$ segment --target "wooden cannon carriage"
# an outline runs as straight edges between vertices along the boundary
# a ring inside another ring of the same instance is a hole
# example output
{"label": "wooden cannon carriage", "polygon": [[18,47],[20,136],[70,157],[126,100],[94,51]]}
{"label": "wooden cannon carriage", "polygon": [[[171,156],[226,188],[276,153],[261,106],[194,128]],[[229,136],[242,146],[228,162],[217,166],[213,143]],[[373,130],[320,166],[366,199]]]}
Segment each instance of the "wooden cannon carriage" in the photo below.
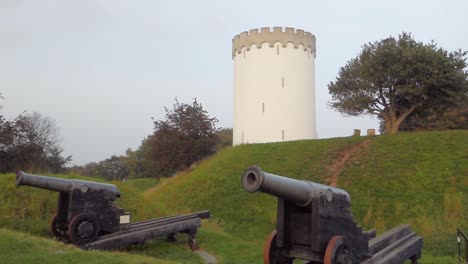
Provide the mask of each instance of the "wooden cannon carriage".
{"label": "wooden cannon carriage", "polygon": [[197,230],[201,225],[201,219],[211,217],[210,211],[206,211],[185,215],[181,215],[148,220],[140,222],[131,223],[131,214],[113,203],[121,195],[115,185],[82,180],[54,178],[45,176],[33,175],[18,171],[16,175],[16,186],[25,185],[59,192],[57,212],[50,221],[50,232],[58,239],[64,242],[70,242],[86,249],[100,249],[105,250],[117,248],[123,248],[131,244],[142,243],[151,238],[163,236],[173,237],[177,233],[189,233],[188,243],[191,249],[197,248],[195,237]]}
{"label": "wooden cannon carriage", "polygon": [[350,211],[351,202],[349,194],[344,190],[308,181],[301,181],[264,172],[257,166],[252,166],[247,169],[242,178],[242,185],[247,192],[263,192],[278,197],[277,210],[277,227],[268,237],[264,252],[264,264],[290,264],[295,259],[302,259],[311,264],[372,264],[379,264],[402,263],[409,258],[415,264],[420,257],[423,243],[422,238],[416,235],[407,225],[399,226],[380,236],[375,237],[375,231],[363,231],[354,219]]}

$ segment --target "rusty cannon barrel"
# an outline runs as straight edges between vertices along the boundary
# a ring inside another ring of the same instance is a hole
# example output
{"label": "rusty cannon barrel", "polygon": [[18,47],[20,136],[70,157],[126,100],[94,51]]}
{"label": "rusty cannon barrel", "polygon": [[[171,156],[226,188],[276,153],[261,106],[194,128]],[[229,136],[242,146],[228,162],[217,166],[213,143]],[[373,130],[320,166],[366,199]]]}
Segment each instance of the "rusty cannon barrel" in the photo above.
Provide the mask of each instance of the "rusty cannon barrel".
{"label": "rusty cannon barrel", "polygon": [[101,183],[81,180],[71,179],[64,179],[44,176],[28,174],[21,171],[16,172],[16,185],[18,186],[25,185],[44,189],[53,191],[70,193],[74,190],[81,190],[81,192],[85,193],[89,191],[101,191],[105,193],[107,198],[113,201],[114,200],[120,197],[120,193],[115,185],[111,184]]}
{"label": "rusty cannon barrel", "polygon": [[350,197],[348,193],[341,189],[309,181],[305,181],[293,179],[265,172],[259,167],[254,165],[249,167],[245,172],[242,178],[242,184],[245,190],[251,193],[259,191],[265,193],[293,202],[299,206],[305,206],[309,205],[314,197],[318,197],[324,195],[330,202],[334,197],[339,196],[344,197],[344,200],[350,203]]}

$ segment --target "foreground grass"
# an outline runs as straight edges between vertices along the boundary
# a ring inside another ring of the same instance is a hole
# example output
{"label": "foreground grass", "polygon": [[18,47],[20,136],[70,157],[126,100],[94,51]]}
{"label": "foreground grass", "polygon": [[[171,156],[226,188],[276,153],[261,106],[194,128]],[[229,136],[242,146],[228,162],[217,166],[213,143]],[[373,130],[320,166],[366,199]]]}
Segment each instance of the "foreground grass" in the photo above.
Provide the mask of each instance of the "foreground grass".
{"label": "foreground grass", "polygon": [[[151,241],[143,246],[138,246],[129,253],[116,252],[84,251],[69,245],[67,245],[44,238],[0,228],[0,263],[57,264],[67,263],[76,264],[82,263],[91,264],[105,264],[109,263],[118,264],[149,264],[204,263],[199,259],[195,259],[188,257],[174,249],[174,245],[158,240]],[[205,237],[207,242],[212,250],[225,253],[229,258],[218,257],[220,263],[238,264],[241,263],[261,263],[261,252],[252,250],[258,242],[250,241],[243,241],[222,232],[210,231],[202,231],[201,236]],[[432,263],[437,264],[450,264],[455,263],[454,257],[436,257],[429,255],[424,255],[420,263],[425,264]]]}
{"label": "foreground grass", "polygon": [[5,229],[0,229],[0,263],[16,263],[41,264],[45,263],[50,264],[76,263],[97,264],[111,263],[116,264],[169,264],[182,263],[177,261],[161,260],[145,256],[116,252],[85,251],[47,239]]}

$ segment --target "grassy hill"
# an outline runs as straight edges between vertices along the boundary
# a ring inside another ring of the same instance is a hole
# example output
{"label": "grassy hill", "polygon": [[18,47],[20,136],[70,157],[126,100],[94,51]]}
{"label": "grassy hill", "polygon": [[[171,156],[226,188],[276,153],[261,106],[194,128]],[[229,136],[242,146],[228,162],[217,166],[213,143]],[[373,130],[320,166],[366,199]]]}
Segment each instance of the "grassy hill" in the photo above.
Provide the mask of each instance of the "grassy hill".
{"label": "grassy hill", "polygon": [[[207,209],[211,210],[214,217],[204,222],[198,240],[202,249],[216,256],[220,263],[260,263],[265,236],[275,227],[276,215],[276,198],[263,194],[248,194],[240,186],[240,177],[249,165],[256,164],[268,172],[295,178],[334,184],[348,191],[352,200],[352,211],[357,221],[367,228],[376,228],[380,233],[398,224],[410,223],[415,231],[424,236],[425,247],[423,263],[452,263],[455,250],[455,227],[460,226],[468,230],[468,161],[468,131],[449,131],[451,132],[406,133],[373,137],[354,137],[239,146],[234,148],[227,148],[189,171],[157,184],[151,181],[142,180],[117,183],[124,196],[118,202],[134,214],[137,220]],[[0,175],[0,188],[6,191],[0,192],[0,209],[3,213],[0,217],[0,226],[43,236],[47,235],[47,223],[55,208],[56,194],[33,188],[15,188],[13,175]],[[151,255],[161,260],[182,263],[200,263],[199,257],[186,249],[182,242],[172,245],[158,240],[145,246],[132,249],[130,253],[141,255]],[[62,175],[71,178],[77,175]],[[0,242],[4,239],[0,234]]]}
{"label": "grassy hill", "polygon": [[240,185],[241,176],[249,165],[256,164],[267,172],[302,179],[325,183],[336,181],[337,186],[349,191],[352,201],[352,212],[359,223],[368,228],[375,228],[380,233],[402,223],[409,223],[425,240],[425,254],[438,256],[455,254],[455,228],[460,225],[468,230],[468,144],[468,131],[451,131],[449,132],[407,133],[374,137],[356,137],[241,146],[227,149],[200,165],[192,171],[173,178],[145,193],[148,199],[159,201],[172,211],[210,209],[215,217],[217,225],[225,232],[235,238],[244,241],[253,241],[257,250],[261,250],[262,241],[275,226],[276,200],[270,196],[262,194],[247,194]]}

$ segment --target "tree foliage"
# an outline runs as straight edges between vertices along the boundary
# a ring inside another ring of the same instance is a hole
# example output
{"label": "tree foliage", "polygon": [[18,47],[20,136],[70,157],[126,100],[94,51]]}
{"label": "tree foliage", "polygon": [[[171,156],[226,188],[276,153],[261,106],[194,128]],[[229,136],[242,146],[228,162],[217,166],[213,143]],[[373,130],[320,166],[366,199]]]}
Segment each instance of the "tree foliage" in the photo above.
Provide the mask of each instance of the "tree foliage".
{"label": "tree foliage", "polygon": [[129,177],[129,173],[125,164],[125,156],[112,155],[111,157],[99,162],[91,162],[86,164],[82,166],[74,166],[68,169],[70,172],[88,176],[101,178],[110,181],[117,180],[121,181],[125,180]]}
{"label": "tree foliage", "polygon": [[61,172],[66,164],[71,161],[71,156],[65,157],[61,156],[63,151],[59,145],[60,139],[58,133],[58,128],[53,120],[36,112],[31,114],[23,114],[18,116],[12,120],[7,120],[0,116],[0,172],[12,172],[18,170],[24,170],[36,172],[41,171],[55,172],[56,173]]}
{"label": "tree foliage", "polygon": [[[443,112],[436,112],[429,108],[417,110],[408,116],[402,123],[400,127],[400,131],[420,131],[443,130],[468,130],[468,106],[459,105],[461,106],[447,108],[449,109]],[[385,129],[385,125],[382,120],[380,123],[380,130],[382,133]]]}
{"label": "tree foliage", "polygon": [[218,120],[208,115],[207,111],[203,109],[202,105],[195,99],[192,104],[180,103],[177,99],[172,109],[165,108],[165,120],[160,120],[154,121],[154,133],[147,139],[150,146],[146,157],[151,160],[153,173],[159,176],[169,176],[179,170],[189,167],[192,163],[201,159],[214,152],[215,147],[219,140],[216,134],[218,130],[215,125]]}
{"label": "tree foliage", "polygon": [[407,117],[416,112],[437,114],[444,113],[450,108],[457,107],[467,103],[468,89],[468,76],[466,58],[467,52],[459,50],[454,52],[449,52],[439,47],[434,43],[425,44],[414,40],[410,34],[404,32],[397,38],[392,37],[364,45],[360,54],[340,69],[339,74],[335,82],[331,82],[328,86],[332,99],[329,104],[341,113],[349,115],[357,115],[366,114],[375,115],[384,122],[384,133],[396,133],[403,122]]}
{"label": "tree foliage", "polygon": [[231,128],[223,128],[216,132],[216,134],[219,139],[218,145],[217,145],[216,149],[217,151],[225,147],[232,146],[233,142],[233,129]]}
{"label": "tree foliage", "polygon": [[90,176],[101,177],[106,179],[121,180],[128,178],[153,177],[156,178],[170,176],[176,172],[188,168],[193,163],[202,159],[224,147],[232,144],[232,129],[220,129],[216,128],[217,119],[209,116],[207,112],[196,99],[190,104],[181,103],[176,99],[172,109],[165,108],[165,119],[161,120],[153,121],[154,127],[154,133],[143,139],[139,148],[136,150],[127,149],[124,156],[113,156],[109,159],[103,161],[90,163],[83,166],[74,166],[70,171]]}

